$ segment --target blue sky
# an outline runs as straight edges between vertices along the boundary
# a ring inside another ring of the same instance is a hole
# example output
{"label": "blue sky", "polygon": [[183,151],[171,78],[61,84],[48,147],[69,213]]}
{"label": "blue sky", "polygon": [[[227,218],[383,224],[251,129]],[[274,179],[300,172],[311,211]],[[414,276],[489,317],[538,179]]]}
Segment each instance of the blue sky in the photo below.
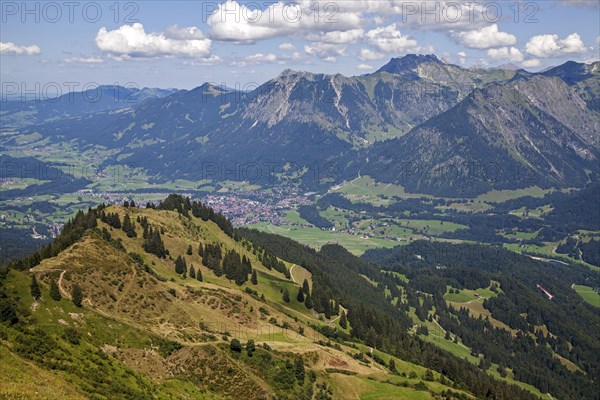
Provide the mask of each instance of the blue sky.
{"label": "blue sky", "polygon": [[223,83],[231,87],[246,87],[269,80],[286,68],[317,72],[356,75],[374,71],[391,58],[410,53],[433,53],[449,62],[465,66],[495,66],[509,63],[534,71],[569,60],[590,62],[598,59],[600,9],[596,1],[509,1],[489,2],[427,1],[425,5],[430,12],[424,13],[423,1],[393,0],[316,1],[304,0],[292,2],[219,0],[207,2],[190,1],[90,2],[41,2],[1,1],[1,83],[16,83],[27,88],[57,85],[65,89],[96,84],[133,83],[137,86],[191,88],[206,82]]}

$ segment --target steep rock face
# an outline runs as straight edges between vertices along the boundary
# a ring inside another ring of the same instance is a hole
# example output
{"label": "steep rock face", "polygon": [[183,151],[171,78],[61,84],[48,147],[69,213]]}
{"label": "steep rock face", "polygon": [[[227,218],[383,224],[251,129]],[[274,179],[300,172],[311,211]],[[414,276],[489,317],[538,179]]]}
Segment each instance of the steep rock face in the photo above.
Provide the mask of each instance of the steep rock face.
{"label": "steep rock face", "polygon": [[365,92],[364,86],[354,78],[348,78],[341,75],[320,75],[286,70],[274,79],[262,85],[256,90],[248,95],[248,101],[241,118],[272,128],[281,123],[316,124],[323,130],[339,130],[339,135],[350,141],[349,133],[353,132],[359,137],[363,125],[360,116],[376,121],[377,117],[377,111]]}
{"label": "steep rock face", "polygon": [[[515,74],[510,71],[467,70],[450,64],[445,64],[433,56],[409,55],[400,59],[393,59],[378,72],[357,77],[317,74],[287,70],[247,94],[206,84],[190,91],[183,90],[159,99],[154,90],[145,90],[144,101],[125,109],[101,109],[102,113],[80,117],[69,113],[61,117],[77,117],[37,126],[46,135],[67,135],[82,128],[81,119],[87,127],[88,137],[107,145],[106,130],[110,130],[117,142],[124,136],[120,132],[138,139],[149,136],[155,139],[164,139],[174,131],[195,132],[203,136],[223,119],[234,117],[238,125],[246,126],[245,121],[251,121],[250,126],[264,125],[270,129],[282,123],[315,125],[325,133],[333,133],[354,146],[363,146],[378,140],[402,135],[415,126],[453,106],[474,88],[491,81],[506,81]],[[99,125],[105,125],[101,133],[94,128]],[[164,129],[154,129],[161,124]]]}
{"label": "steep rock face", "polygon": [[[352,77],[308,73],[288,70],[250,92],[241,92],[206,84],[189,91],[180,91],[162,98],[151,98],[135,106],[61,119],[21,129],[23,133],[38,133],[55,141],[73,140],[81,146],[102,145],[114,151],[102,166],[124,163],[145,169],[155,179],[181,179],[248,180],[268,184],[282,179],[282,174],[292,175],[308,188],[324,187],[362,172],[382,180],[401,183],[411,190],[446,193],[478,193],[493,187],[522,187],[526,175],[530,181],[544,185],[577,185],[588,180],[586,173],[597,173],[600,103],[599,64],[568,63],[540,74],[532,74],[523,70],[469,69],[446,63],[433,56],[409,55],[392,60],[375,73]],[[482,169],[495,170],[493,179]]]}
{"label": "steep rock face", "polygon": [[242,114],[243,118],[272,128],[281,122],[307,124],[316,124],[325,131],[334,133],[355,146],[371,145],[374,141],[403,135],[415,126],[448,109],[459,101],[475,87],[479,87],[490,81],[506,81],[514,75],[509,71],[471,71],[442,62],[433,55],[425,56],[408,55],[391,61],[375,73],[356,77],[346,77],[339,74],[333,75],[316,74],[287,70],[274,79],[266,83],[247,96],[248,102]]}
{"label": "steep rock face", "polygon": [[535,76],[529,79],[519,79],[507,84],[491,84],[482,89],[476,89],[458,105],[416,128],[402,138],[374,146],[356,166],[361,172],[385,181],[401,183],[411,190],[439,194],[475,194],[493,188],[526,187],[535,184],[543,186],[577,186],[585,184],[589,178],[587,171],[598,172],[598,142],[593,127],[599,116],[597,112],[589,109],[579,95],[558,78]]}
{"label": "steep rock face", "polygon": [[551,115],[580,137],[586,144],[597,148],[600,144],[598,110],[590,109],[584,98],[582,98],[582,92],[576,89],[571,88],[561,79],[557,77],[547,78],[540,76],[535,76],[525,80],[518,80],[513,83],[515,90],[533,105],[546,113]]}
{"label": "steep rock face", "polygon": [[389,63],[388,63],[375,72],[386,72],[392,74],[406,74],[408,70],[417,76],[419,75],[413,72],[422,65],[427,63],[431,63],[439,65],[444,65],[435,55],[422,55],[411,54],[398,58],[392,58]]}

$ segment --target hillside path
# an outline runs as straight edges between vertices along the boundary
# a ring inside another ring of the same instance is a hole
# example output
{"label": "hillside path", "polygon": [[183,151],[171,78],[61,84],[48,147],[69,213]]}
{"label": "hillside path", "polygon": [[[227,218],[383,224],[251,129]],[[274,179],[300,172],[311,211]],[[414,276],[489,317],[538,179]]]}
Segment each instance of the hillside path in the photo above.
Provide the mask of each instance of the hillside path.
{"label": "hillside path", "polygon": [[64,289],[62,285],[62,282],[64,275],[67,271],[68,270],[63,270],[60,275],[59,277],[58,284],[59,290],[64,297],[68,299],[71,299],[71,297]]}
{"label": "hillside path", "polygon": [[297,282],[293,274],[293,270],[296,265],[297,264],[293,264],[290,268],[289,272],[292,280],[294,283],[298,283]]}

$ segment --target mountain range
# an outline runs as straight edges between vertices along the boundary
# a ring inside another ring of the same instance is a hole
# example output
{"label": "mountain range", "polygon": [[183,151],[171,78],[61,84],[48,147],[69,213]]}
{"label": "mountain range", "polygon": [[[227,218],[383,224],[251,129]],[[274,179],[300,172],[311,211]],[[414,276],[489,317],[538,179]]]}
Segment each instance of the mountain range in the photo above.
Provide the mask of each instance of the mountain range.
{"label": "mountain range", "polygon": [[[73,140],[80,146],[102,146],[115,151],[102,166],[123,163],[142,168],[157,181],[179,179],[244,180],[267,184],[291,179],[306,188],[324,188],[359,175],[369,175],[379,181],[400,184],[409,191],[453,196],[478,194],[491,189],[510,189],[537,185],[543,187],[570,187],[583,185],[598,174],[600,103],[600,63],[586,64],[570,62],[541,73],[510,69],[468,69],[443,62],[434,55],[409,55],[393,59],[374,73],[351,77],[286,70],[248,93],[208,84],[171,93],[158,91],[129,107],[69,104],[39,107],[36,118],[28,120],[22,108],[4,110],[3,131],[11,121],[24,120],[34,124],[18,127],[18,133],[38,133],[53,142]],[[47,111],[59,116],[49,122]]]}
{"label": "mountain range", "polygon": [[[126,87],[115,85],[102,85],[80,92],[71,92],[55,96],[46,94],[46,87],[40,89],[40,92],[28,97],[26,93],[11,95],[4,92],[2,102],[2,127],[16,127],[47,122],[86,114],[120,109],[126,107],[137,105],[148,99],[165,97],[178,91],[174,89],[144,88],[140,89],[133,85]],[[48,84],[48,90],[53,87]]]}

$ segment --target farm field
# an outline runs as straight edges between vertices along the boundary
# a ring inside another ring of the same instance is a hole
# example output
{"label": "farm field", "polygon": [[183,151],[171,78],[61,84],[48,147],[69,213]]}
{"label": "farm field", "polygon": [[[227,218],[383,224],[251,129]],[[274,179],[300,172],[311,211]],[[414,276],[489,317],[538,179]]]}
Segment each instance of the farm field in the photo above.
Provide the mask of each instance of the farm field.
{"label": "farm field", "polygon": [[536,186],[533,186],[528,188],[511,190],[493,190],[478,196],[475,200],[477,201],[490,202],[501,202],[527,196],[533,197],[540,198],[547,194],[552,192],[554,190],[547,189],[543,189]]}
{"label": "farm field", "polygon": [[431,195],[407,193],[402,186],[377,182],[368,176],[362,176],[345,183],[340,186],[330,189],[330,192],[335,192],[345,194],[352,202],[368,202],[375,205],[386,204],[391,201],[385,197],[395,197],[407,199],[410,198],[433,198]]}
{"label": "farm field", "polygon": [[[447,292],[444,296],[444,300],[459,303],[465,303],[470,301],[482,299],[486,299],[499,296],[493,291],[492,291],[490,287],[485,288],[481,288],[474,290],[466,289],[462,289],[457,293],[451,293],[451,291],[455,289],[448,287]],[[501,293],[501,288],[497,290]]]}
{"label": "farm field", "polygon": [[573,288],[584,300],[595,307],[600,308],[600,294],[595,291],[591,287],[580,285],[574,285]]}
{"label": "farm field", "polygon": [[390,248],[400,244],[396,241],[374,238],[365,238],[345,233],[326,231],[312,227],[299,227],[287,225],[279,226],[275,226],[269,223],[262,222],[250,225],[247,227],[266,232],[281,235],[293,239],[316,249],[320,249],[323,245],[333,243],[342,245],[355,255],[359,255],[372,248],[379,248],[381,247]]}

